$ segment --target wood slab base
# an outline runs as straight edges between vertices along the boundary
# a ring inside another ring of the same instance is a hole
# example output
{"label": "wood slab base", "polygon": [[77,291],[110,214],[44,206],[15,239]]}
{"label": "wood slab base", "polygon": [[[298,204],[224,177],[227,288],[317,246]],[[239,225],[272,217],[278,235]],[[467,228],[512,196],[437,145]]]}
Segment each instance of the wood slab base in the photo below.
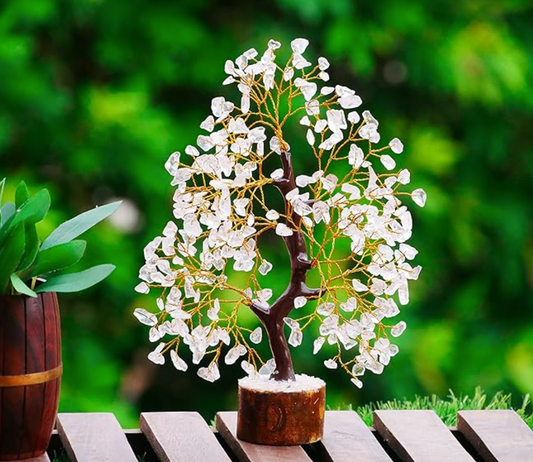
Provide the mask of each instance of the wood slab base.
{"label": "wood slab base", "polygon": [[239,406],[237,428],[237,436],[239,440],[257,444],[283,446],[309,444],[319,441],[323,435],[325,410],[325,386],[316,390],[306,391],[275,392],[258,390],[239,386]]}

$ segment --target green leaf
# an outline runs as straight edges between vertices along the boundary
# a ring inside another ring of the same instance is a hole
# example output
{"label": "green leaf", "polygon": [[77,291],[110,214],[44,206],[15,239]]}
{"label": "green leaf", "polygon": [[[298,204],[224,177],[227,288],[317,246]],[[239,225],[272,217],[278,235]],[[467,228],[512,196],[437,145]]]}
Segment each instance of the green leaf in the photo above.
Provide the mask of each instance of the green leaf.
{"label": "green leaf", "polygon": [[12,228],[22,222],[35,224],[43,220],[49,210],[51,201],[49,193],[46,189],[43,189],[26,201],[17,211],[14,219],[11,225]]}
{"label": "green leaf", "polygon": [[1,181],[0,182],[0,207],[2,203],[3,196],[6,180],[6,178],[5,178]]}
{"label": "green leaf", "polygon": [[68,243],[61,244],[39,252],[35,268],[31,271],[31,277],[41,276],[67,268],[75,264],[83,257],[86,247],[86,242],[82,240],[76,240]]}
{"label": "green leaf", "polygon": [[26,285],[19,277],[16,273],[12,273],[10,279],[12,284],[15,291],[21,294],[26,295],[32,297],[37,297],[37,294]]}
{"label": "green leaf", "polygon": [[13,274],[18,266],[24,252],[25,244],[25,234],[23,225],[18,225],[7,238],[4,245],[0,249],[0,294],[5,294],[12,272]]}
{"label": "green leaf", "polygon": [[66,293],[82,291],[95,285],[102,281],[114,271],[115,265],[105,264],[96,266],[81,272],[62,275],[51,278],[36,288],[36,293],[47,292],[59,292]]}
{"label": "green leaf", "polygon": [[16,209],[15,205],[11,202],[6,202],[2,207],[0,211],[1,215],[1,219],[0,226],[2,227],[7,223],[9,219],[13,217],[16,211]]}
{"label": "green leaf", "polygon": [[17,271],[19,274],[32,266],[38,254],[39,250],[39,241],[37,231],[35,224],[27,224],[25,227],[25,250]]}
{"label": "green leaf", "polygon": [[28,189],[24,181],[21,181],[18,185],[16,189],[15,196],[15,203],[17,208],[19,208],[30,198],[30,194]]}
{"label": "green leaf", "polygon": [[122,201],[119,201],[98,207],[83,213],[67,221],[54,230],[42,244],[41,249],[44,250],[60,244],[66,243],[71,241],[79,236],[112,214],[120,205]]}

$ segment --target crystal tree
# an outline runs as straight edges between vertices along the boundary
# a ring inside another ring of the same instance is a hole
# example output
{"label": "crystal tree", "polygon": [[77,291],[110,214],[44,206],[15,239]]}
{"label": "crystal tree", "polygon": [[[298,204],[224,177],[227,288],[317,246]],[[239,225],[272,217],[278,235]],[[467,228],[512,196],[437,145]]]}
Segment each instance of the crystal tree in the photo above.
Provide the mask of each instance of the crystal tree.
{"label": "crystal tree", "polygon": [[[409,301],[408,280],[417,279],[421,268],[409,264],[418,251],[406,243],[412,233],[412,216],[401,200],[409,195],[417,205],[424,206],[427,197],[423,190],[403,191],[410,180],[409,170],[395,171],[396,162],[390,153],[401,154],[404,146],[396,137],[380,148],[379,122],[368,110],[358,113],[363,100],[353,90],[343,85],[329,86],[328,60],[320,56],[316,65],[303,56],[309,42],[301,37],[291,42],[292,54],[285,65],[276,64],[276,53],[282,44],[272,39],[262,56],[253,48],[225,64],[225,85],[236,85],[240,94],[239,106],[221,96],[212,100],[211,113],[199,126],[205,133],[198,136],[196,144],[185,147],[185,157],[175,151],[165,163],[174,187],[174,220],[143,250],[146,262],[138,274],[142,281],[135,289],[142,294],[158,290],[156,314],[139,307],[134,314],[143,323],[150,326],[149,341],[159,343],[148,359],[162,365],[167,351],[176,369],[184,371],[189,367],[179,353],[184,346],[191,350],[193,364],[204,363],[197,375],[211,382],[220,377],[218,364],[222,357],[227,365],[240,361],[245,372],[279,380],[293,380],[295,376],[288,344],[297,348],[302,342],[304,328],[317,323],[319,334],[314,342],[315,355],[327,341],[336,353],[323,363],[330,369],[343,368],[359,388],[366,369],[379,375],[399,349],[389,340],[402,334],[407,324],[391,320],[400,313],[396,300],[403,306]],[[262,256],[259,239],[267,233],[274,233],[283,240],[290,258],[291,273],[286,290],[271,304],[272,291],[263,281],[274,266]],[[294,171],[288,135],[292,120],[304,132],[308,147],[296,156],[314,156],[317,170],[309,174]],[[240,309],[252,310],[262,325],[253,330],[239,325],[237,315]],[[273,357],[264,363],[253,346],[262,341],[262,326],[266,332]],[[278,202],[268,188],[276,188],[284,200]],[[307,285],[311,271],[317,287]],[[285,326],[291,332],[286,340]]]}

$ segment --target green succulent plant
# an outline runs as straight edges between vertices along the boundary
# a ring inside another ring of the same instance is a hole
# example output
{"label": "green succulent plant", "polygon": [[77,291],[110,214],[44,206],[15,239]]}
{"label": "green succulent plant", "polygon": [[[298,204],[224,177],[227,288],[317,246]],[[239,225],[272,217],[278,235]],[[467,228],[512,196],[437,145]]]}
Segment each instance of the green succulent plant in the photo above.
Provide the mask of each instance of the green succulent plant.
{"label": "green succulent plant", "polygon": [[98,265],[80,272],[63,273],[69,268],[79,262],[85,254],[86,242],[76,238],[109,216],[119,207],[121,202],[114,202],[85,212],[65,222],[55,229],[44,241],[40,242],[35,225],[44,220],[51,205],[50,193],[45,188],[32,196],[24,181],[20,182],[16,189],[14,203],[9,201],[3,202],[3,195],[6,179],[0,181],[0,295],[10,295],[19,294],[34,297],[43,292],[77,292],[93,286],[109,276],[116,266],[108,264]]}

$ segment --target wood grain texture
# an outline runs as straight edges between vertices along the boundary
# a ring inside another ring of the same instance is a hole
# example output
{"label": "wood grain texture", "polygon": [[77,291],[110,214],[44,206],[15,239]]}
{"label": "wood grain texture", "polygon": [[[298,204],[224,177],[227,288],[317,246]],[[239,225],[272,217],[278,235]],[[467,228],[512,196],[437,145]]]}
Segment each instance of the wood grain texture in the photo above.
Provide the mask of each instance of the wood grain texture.
{"label": "wood grain texture", "polygon": [[[61,347],[60,324],[59,307],[56,293],[43,293],[44,318],[45,346],[44,358],[46,371],[52,369],[61,365]],[[43,388],[44,404],[40,421],[41,425],[40,430],[40,435],[37,446],[48,445],[48,436],[54,427],[57,414],[59,400],[61,379],[59,379],[45,383]]]}
{"label": "wood grain texture", "polygon": [[318,445],[318,449],[321,456],[321,461],[328,462],[352,462],[356,460],[367,462],[390,462],[392,461],[371,431],[355,411],[327,411],[325,418],[325,426],[323,439]]}
{"label": "wood grain texture", "polygon": [[374,426],[386,442],[403,462],[473,462],[474,460],[460,444],[450,431],[432,410],[388,410],[374,412]]}
{"label": "wood grain texture", "polygon": [[[24,297],[3,297],[2,308],[2,321],[5,325],[4,330],[3,347],[4,353],[2,375],[21,375],[26,373],[25,359],[26,355],[26,321],[24,301]],[[20,435],[24,423],[25,401],[25,387],[12,387],[3,389],[2,400],[2,425],[0,429],[0,460],[18,460],[21,440]]]}
{"label": "wood grain texture", "polygon": [[239,385],[238,402],[237,438],[251,443],[280,446],[289,446],[315,443],[322,438],[324,428],[325,400],[326,389],[325,384],[319,389],[296,392],[266,392]]}
{"label": "wood grain texture", "polygon": [[[0,297],[1,352],[0,375],[9,376],[13,375],[27,377],[47,371],[46,356],[48,352],[54,358],[52,365],[59,365],[61,354],[58,330],[59,311],[55,294],[48,294],[33,298],[18,296],[6,296]],[[0,387],[0,460],[19,459],[41,456],[47,448],[52,432],[58,401],[58,384],[61,379],[56,379],[47,395],[46,390],[49,385],[41,383],[29,385],[13,386],[5,388]],[[47,339],[47,324],[51,325],[54,335]]]}
{"label": "wood grain texture", "polygon": [[107,413],[85,413],[83,414],[59,414],[57,421],[58,433],[71,462],[137,462],[137,458],[132,450],[122,429],[113,414]]}
{"label": "wood grain texture", "polygon": [[217,440],[209,426],[197,412],[155,412],[141,414],[140,423],[141,430],[144,434],[158,457],[163,462],[232,462]]}
{"label": "wood grain texture", "polygon": [[515,411],[509,410],[484,410],[480,411],[458,411],[458,429],[486,462],[533,462],[533,432]]}
{"label": "wood grain texture", "polygon": [[231,449],[233,453],[240,462],[311,462],[311,460],[301,446],[287,446],[283,447],[260,445],[244,442],[236,438],[237,416],[237,412],[219,412],[216,417],[216,428],[225,441]]}
{"label": "wood grain texture", "polygon": [[[42,298],[25,298],[26,322],[26,373],[28,374],[41,372],[46,370],[45,357],[45,343],[44,310]],[[37,384],[25,387],[25,422],[21,433],[20,458],[27,458],[40,455],[42,451],[46,449],[47,444],[44,440],[43,434],[43,443],[37,447],[37,443],[40,438],[41,417],[44,409],[44,384]],[[50,427],[48,436],[50,436],[52,430]]]}

